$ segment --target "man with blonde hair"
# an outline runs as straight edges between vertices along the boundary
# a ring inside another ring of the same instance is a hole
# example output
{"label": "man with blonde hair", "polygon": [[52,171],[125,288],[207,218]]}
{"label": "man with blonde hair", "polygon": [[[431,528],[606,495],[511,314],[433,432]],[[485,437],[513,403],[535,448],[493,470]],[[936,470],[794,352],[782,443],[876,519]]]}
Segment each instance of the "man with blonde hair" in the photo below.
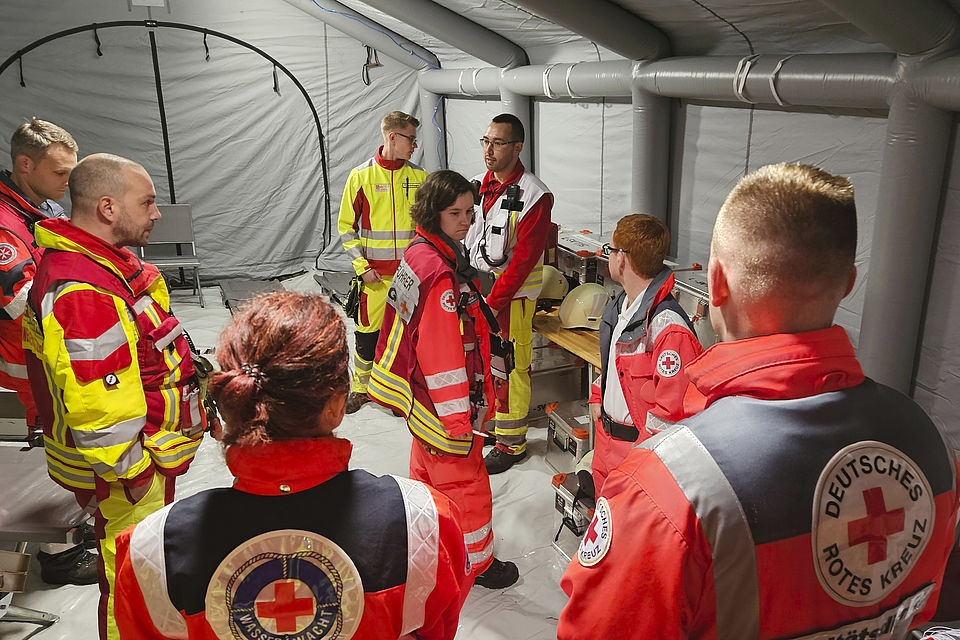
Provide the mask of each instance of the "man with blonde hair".
{"label": "man with blonde hair", "polygon": [[958,506],[957,459],[934,424],[911,399],[864,376],[845,330],[832,322],[839,303],[854,287],[857,228],[853,188],[849,181],[807,164],[766,166],[743,178],[726,199],[715,225],[708,272],[711,319],[721,340],[689,365],[688,408],[704,410],[638,445],[606,480],[590,526],[561,583],[571,599],[560,617],[558,638],[902,638],[933,615],[956,532]]}
{"label": "man with blonde hair", "polygon": [[[69,133],[57,125],[35,118],[18,126],[10,140],[11,170],[0,171],[0,308],[0,386],[14,390],[25,409],[28,432],[38,430],[37,414],[26,371],[22,335],[22,315],[42,251],[34,242],[34,225],[45,218],[64,217],[64,210],[56,201],[64,197],[70,173],[77,162],[78,145]],[[49,584],[93,584],[97,580],[96,555],[85,550],[82,545],[60,544],[43,544],[38,554],[42,579]]]}
{"label": "man with blonde hair", "polygon": [[593,385],[590,404],[596,432],[592,469],[595,488],[602,488],[605,478],[627,455],[635,442],[640,442],[684,417],[683,400],[688,383],[684,367],[703,351],[689,318],[672,294],[675,279],[671,270],[663,265],[670,243],[670,232],[664,223],[651,215],[635,214],[621,218],[612,234],[612,242],[604,245],[604,254],[608,256],[611,279],[623,285],[623,291],[609,303],[604,311],[599,331],[603,373]]}
{"label": "man with blonde hair", "polygon": [[94,154],[81,161],[70,176],[71,219],[49,219],[36,224],[36,244],[48,250],[37,270],[24,319],[24,341],[28,371],[43,431],[49,474],[54,481],[74,493],[80,506],[93,510],[101,559],[99,625],[101,638],[118,638],[113,612],[115,536],[174,499],[174,478],[187,470],[206,426],[190,350],[181,325],[170,311],[168,290],[155,266],[143,262],[125,246],[144,246],[159,216],[153,183],[141,164],[110,154]]}
{"label": "man with blonde hair", "polygon": [[338,223],[338,228],[344,249],[351,258],[354,270],[363,282],[355,333],[354,367],[346,413],[354,413],[369,400],[367,390],[386,302],[386,296],[406,247],[414,237],[415,227],[409,212],[417,188],[428,174],[409,159],[417,147],[416,133],[420,122],[413,116],[400,111],[393,111],[385,116],[380,124],[384,143],[369,160],[351,170],[344,189]]}

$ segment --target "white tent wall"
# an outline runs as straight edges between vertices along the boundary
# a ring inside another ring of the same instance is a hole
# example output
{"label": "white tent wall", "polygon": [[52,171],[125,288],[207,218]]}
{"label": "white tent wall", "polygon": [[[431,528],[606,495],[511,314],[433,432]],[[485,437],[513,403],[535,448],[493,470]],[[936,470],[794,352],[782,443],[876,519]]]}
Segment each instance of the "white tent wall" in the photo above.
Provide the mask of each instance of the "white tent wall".
{"label": "white tent wall", "polygon": [[[242,276],[269,277],[298,271],[310,265],[323,245],[324,209],[318,132],[305,99],[287,77],[279,73],[280,96],[273,92],[272,63],[249,50],[214,36],[207,36],[211,59],[205,62],[202,34],[160,27],[156,31],[177,201],[192,203],[204,277]],[[83,155],[103,150],[128,156],[144,164],[154,180],[161,203],[170,199],[147,30],[141,27],[100,28],[103,56],[98,58],[92,32],[80,33],[47,43],[23,57],[26,88],[20,87],[16,63],[0,77],[5,104],[0,112],[0,132],[8,132],[32,114],[56,122],[75,134]],[[209,0],[202,3],[172,3],[172,12],[154,8],[153,19],[193,25],[227,33],[262,49],[286,66],[304,84],[318,111],[326,134],[333,224],[347,172],[377,148],[381,114],[393,109],[417,110],[416,72],[385,57],[371,75],[382,80],[365,87],[359,77],[367,53],[362,45],[284,2]],[[60,5],[13,0],[0,6],[2,24],[18,26],[0,33],[0,46],[9,54],[52,32],[96,22],[147,19],[146,9],[128,10],[125,0],[98,0]],[[3,133],[0,154],[7,156],[9,133]]]}

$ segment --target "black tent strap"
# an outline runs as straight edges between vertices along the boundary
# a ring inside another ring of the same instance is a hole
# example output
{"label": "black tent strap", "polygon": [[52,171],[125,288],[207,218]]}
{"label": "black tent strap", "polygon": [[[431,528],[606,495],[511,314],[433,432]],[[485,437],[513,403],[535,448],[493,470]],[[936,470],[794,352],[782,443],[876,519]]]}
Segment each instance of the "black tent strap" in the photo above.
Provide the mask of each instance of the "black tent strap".
{"label": "black tent strap", "polygon": [[277,69],[275,64],[273,70],[273,90],[277,95],[281,95],[278,78]]}
{"label": "black tent strap", "polygon": [[103,56],[102,48],[102,44],[98,34],[97,27],[96,23],[94,23],[93,28],[93,33],[97,48],[96,52],[99,58]]}
{"label": "black tent strap", "polygon": [[210,60],[210,52],[209,47],[207,43],[207,37],[208,33],[205,29],[203,32],[203,43],[205,51],[205,60],[208,61]]}
{"label": "black tent strap", "polygon": [[170,149],[168,125],[165,110],[165,102],[163,98],[161,78],[155,32],[151,29],[149,32],[149,36],[157,97],[159,108],[159,112],[165,161],[167,172],[169,195],[171,204],[177,204],[171,154]]}
{"label": "black tent strap", "polygon": [[20,78],[19,82],[21,87],[26,87],[26,85],[24,81],[23,73],[23,69],[22,58],[18,58],[19,66],[19,74]]}
{"label": "black tent strap", "polygon": [[325,139],[317,110],[305,88],[295,75],[290,72],[284,65],[261,49],[253,45],[231,35],[188,24],[171,22],[123,20],[79,26],[54,33],[34,41],[11,55],[0,64],[0,76],[15,61],[21,61],[21,86],[26,86],[22,79],[22,57],[27,53],[51,41],[86,31],[117,27],[166,28],[180,29],[213,35],[248,49],[268,60],[291,80],[302,94],[312,114],[319,137],[325,210],[324,245],[328,245],[331,240],[331,220],[330,193],[325,147]]}

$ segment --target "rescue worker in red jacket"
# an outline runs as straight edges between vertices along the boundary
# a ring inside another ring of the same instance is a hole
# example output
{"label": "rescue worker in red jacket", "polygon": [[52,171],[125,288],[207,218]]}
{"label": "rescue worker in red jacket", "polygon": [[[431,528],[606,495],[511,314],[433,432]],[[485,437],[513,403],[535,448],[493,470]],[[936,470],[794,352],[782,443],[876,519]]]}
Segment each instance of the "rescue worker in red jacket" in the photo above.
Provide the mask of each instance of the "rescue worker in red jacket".
{"label": "rescue worker in red jacket", "polygon": [[[610,276],[625,289],[606,306],[599,331],[603,375],[592,386],[590,405],[596,431],[592,469],[595,488],[600,489],[608,473],[622,461],[635,442],[641,441],[683,417],[683,399],[688,383],[684,366],[703,351],[689,318],[671,293],[675,276],[662,264],[670,243],[669,231],[663,222],[649,215],[635,214],[621,218],[604,252],[609,258]],[[616,375],[605,375],[612,370]]]}
{"label": "rescue worker in red jacket", "polygon": [[486,455],[485,464],[489,474],[503,473],[526,456],[527,417],[531,394],[529,368],[532,360],[533,317],[543,281],[543,256],[550,226],[553,195],[545,184],[525,168],[519,158],[525,136],[523,124],[515,115],[505,113],[494,117],[481,140],[486,172],[475,177],[480,181],[480,209],[466,239],[473,267],[494,274],[496,279],[485,301],[495,311],[504,338],[513,344],[515,365],[507,379],[494,377],[495,400],[494,427],[496,446]]}
{"label": "rescue worker in red jacket", "polygon": [[[23,344],[22,317],[38,263],[43,251],[34,241],[34,224],[48,218],[65,217],[64,209],[55,201],[62,199],[66,190],[70,173],[77,162],[78,145],[69,133],[55,124],[35,118],[18,126],[11,138],[10,144],[12,167],[10,171],[0,171],[0,308],[0,386],[16,391],[18,399],[24,406],[28,431],[40,430],[36,409],[27,375]],[[97,555],[85,550],[82,545],[54,543],[41,545],[37,556],[41,566],[41,578],[49,584],[94,584],[97,579]]]}
{"label": "rescue worker in red jacket", "polygon": [[349,383],[349,353],[344,326],[336,311],[319,296],[277,291],[257,297],[245,306],[222,335],[217,353],[222,371],[211,374],[211,391],[226,419],[221,437],[227,465],[236,479],[232,487],[203,491],[155,513],[118,537],[117,621],[122,637],[141,640],[165,638],[337,638],[451,640],[456,633],[460,610],[472,580],[455,506],[442,494],[416,481],[348,469],[352,443],[332,434],[343,418]]}
{"label": "rescue worker in red jacket", "polygon": [[170,312],[168,291],[158,271],[124,247],[145,245],[155,221],[159,219],[153,184],[142,165],[111,154],[94,154],[81,161],[70,175],[71,218],[40,221],[35,227],[37,244],[46,250],[35,277],[23,323],[28,372],[44,436],[44,445],[50,478],[75,493],[80,506],[93,510],[100,557],[100,638],[118,638],[113,611],[115,536],[173,499],[175,477],[187,471],[206,426],[190,350],[179,322]]}
{"label": "rescue worker in red jacket", "polygon": [[514,583],[519,575],[516,565],[493,557],[492,495],[482,455],[482,437],[478,435],[489,416],[491,385],[489,374],[490,340],[475,282],[477,271],[470,266],[461,242],[474,216],[474,193],[472,185],[457,172],[445,170],[432,173],[421,186],[411,211],[418,233],[406,251],[390,289],[369,389],[371,398],[403,415],[414,438],[411,452],[410,475],[449,496],[460,509],[466,544],[476,583],[489,588],[504,588]]}
{"label": "rescue worker in red jacket", "polygon": [[706,409],[638,445],[606,480],[590,526],[561,583],[570,598],[560,617],[558,638],[900,638],[932,616],[956,532],[958,504],[957,459],[934,424],[911,399],[864,376],[844,329],[833,324],[834,312],[854,285],[857,229],[853,188],[849,181],[812,166],[781,164],[764,167],[742,179],[724,202],[714,228],[708,271],[711,320],[721,340],[688,365],[690,407]]}

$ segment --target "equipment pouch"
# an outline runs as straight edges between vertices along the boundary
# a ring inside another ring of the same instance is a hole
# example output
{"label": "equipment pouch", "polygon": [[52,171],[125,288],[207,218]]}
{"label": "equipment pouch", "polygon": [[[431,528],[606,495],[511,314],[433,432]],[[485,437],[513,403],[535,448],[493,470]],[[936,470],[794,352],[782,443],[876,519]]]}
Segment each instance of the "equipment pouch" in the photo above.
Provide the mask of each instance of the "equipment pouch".
{"label": "equipment pouch", "polygon": [[496,377],[506,381],[515,367],[514,350],[514,346],[512,342],[505,340],[498,334],[490,333],[491,362],[491,374]]}
{"label": "equipment pouch", "polygon": [[214,365],[204,356],[196,352],[191,344],[191,355],[197,380],[197,384],[199,393],[199,403],[204,415],[203,418],[204,430],[210,429],[214,426],[217,419],[217,409],[215,401],[208,391],[208,386],[210,374],[214,371]]}
{"label": "equipment pouch", "polygon": [[363,281],[362,276],[357,276],[350,280],[350,286],[349,291],[342,305],[345,315],[356,322],[358,321],[361,296],[363,285]]}

